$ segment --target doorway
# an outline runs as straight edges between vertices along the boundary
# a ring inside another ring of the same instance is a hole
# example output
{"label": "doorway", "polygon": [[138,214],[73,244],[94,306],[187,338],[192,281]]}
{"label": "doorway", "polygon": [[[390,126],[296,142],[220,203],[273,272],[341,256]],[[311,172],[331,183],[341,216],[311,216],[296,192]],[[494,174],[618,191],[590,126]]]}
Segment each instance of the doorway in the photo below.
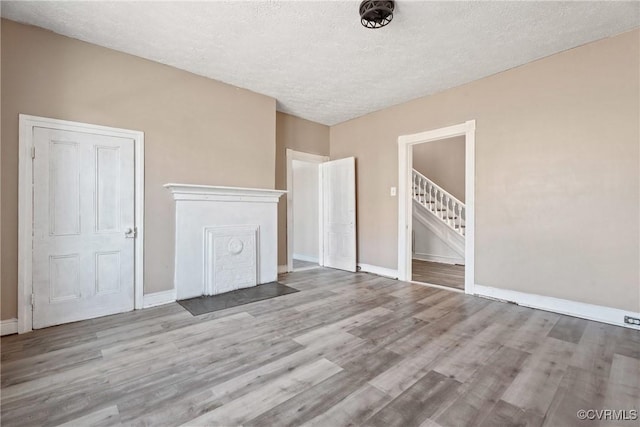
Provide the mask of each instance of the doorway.
{"label": "doorway", "polygon": [[329,160],[328,156],[323,156],[286,149],[287,169],[287,271],[300,271],[312,269],[319,267],[321,242],[320,214],[321,198],[319,165]]}
{"label": "doorway", "polygon": [[[411,281],[441,288],[473,294],[474,280],[474,207],[475,167],[475,121],[469,121],[462,124],[411,135],[399,136],[399,170],[398,273],[400,280]],[[440,142],[460,141],[464,138],[464,171],[463,184],[459,182],[460,176],[452,186],[455,190],[447,191],[427,176],[414,169],[414,155],[414,147],[417,151],[427,143],[436,143],[429,148],[434,152]],[[432,240],[422,246],[416,245],[416,232],[421,233]],[[463,193],[464,202],[451,193]]]}
{"label": "doorway", "polygon": [[460,291],[464,290],[464,273],[465,255],[464,251],[465,231],[465,136],[459,136],[412,145],[412,196],[413,200],[412,231],[412,281],[449,287]]}
{"label": "doorway", "polygon": [[18,332],[123,312],[142,307],[143,213],[143,132],[30,116],[20,115],[19,160],[19,237]]}
{"label": "doorway", "polygon": [[329,161],[328,157],[299,152],[287,149],[286,155],[287,165],[287,272],[326,267],[355,272],[356,268],[356,192],[355,157],[350,157]]}

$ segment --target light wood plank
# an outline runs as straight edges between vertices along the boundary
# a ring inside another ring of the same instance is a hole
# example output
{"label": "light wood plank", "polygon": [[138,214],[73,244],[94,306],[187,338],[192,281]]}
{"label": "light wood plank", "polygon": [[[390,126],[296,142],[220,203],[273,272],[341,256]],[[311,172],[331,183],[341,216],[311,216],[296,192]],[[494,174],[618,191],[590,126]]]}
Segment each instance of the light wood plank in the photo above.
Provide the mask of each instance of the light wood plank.
{"label": "light wood plank", "polygon": [[319,360],[288,373],[258,389],[202,415],[184,424],[185,425],[238,425],[257,416],[275,406],[289,399],[308,388],[341,371],[341,368],[325,359]]}
{"label": "light wood plank", "polygon": [[57,427],[64,427],[87,426],[95,427],[106,426],[114,426],[121,425],[119,418],[119,414],[117,406],[110,406],[75,419],[66,423],[61,424]]}
{"label": "light wood plank", "polygon": [[379,407],[383,406],[392,399],[377,389],[369,385],[364,385],[363,387],[337,403],[325,412],[304,424],[306,426],[320,427],[329,426],[342,426],[359,424],[361,420],[365,420],[375,412]]}
{"label": "light wood plank", "polygon": [[467,426],[481,423],[485,417],[489,415],[495,403],[512,382],[529,354],[518,350],[502,347],[490,358],[485,369],[477,371],[475,375],[460,388],[460,396],[443,411],[441,415],[434,417],[435,421],[444,426]]}
{"label": "light wood plank", "polygon": [[434,371],[430,371],[409,388],[376,413],[369,419],[365,421],[366,425],[375,426],[395,426],[400,427],[412,425],[419,425],[435,414],[438,409],[451,403],[456,396],[461,383]]}
{"label": "light wood plank", "polygon": [[606,380],[596,372],[592,372],[582,369],[569,366],[561,381],[560,386],[553,397],[551,406],[547,412],[543,426],[553,427],[558,426],[576,427],[583,426],[599,426],[599,420],[582,420],[577,417],[578,410],[603,409],[604,397],[603,393],[606,388]]}
{"label": "light wood plank", "polygon": [[557,340],[553,338],[547,338],[525,362],[517,376],[502,396],[502,400],[524,410],[529,413],[544,417],[551,404],[554,395],[558,388],[570,360],[576,349],[576,345],[565,341]]}

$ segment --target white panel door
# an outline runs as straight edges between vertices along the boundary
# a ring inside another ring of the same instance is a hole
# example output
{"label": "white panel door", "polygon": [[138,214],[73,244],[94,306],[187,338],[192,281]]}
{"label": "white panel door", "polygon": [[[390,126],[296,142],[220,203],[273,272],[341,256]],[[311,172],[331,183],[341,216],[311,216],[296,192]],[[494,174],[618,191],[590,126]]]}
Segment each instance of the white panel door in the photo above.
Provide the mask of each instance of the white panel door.
{"label": "white panel door", "polygon": [[33,136],[35,151],[33,162],[33,292],[34,296],[33,327],[38,328],[134,310],[134,139],[35,127]]}
{"label": "white panel door", "polygon": [[355,176],[355,158],[351,157],[323,163],[319,165],[322,185],[322,211],[323,241],[323,266],[356,272],[356,199]]}

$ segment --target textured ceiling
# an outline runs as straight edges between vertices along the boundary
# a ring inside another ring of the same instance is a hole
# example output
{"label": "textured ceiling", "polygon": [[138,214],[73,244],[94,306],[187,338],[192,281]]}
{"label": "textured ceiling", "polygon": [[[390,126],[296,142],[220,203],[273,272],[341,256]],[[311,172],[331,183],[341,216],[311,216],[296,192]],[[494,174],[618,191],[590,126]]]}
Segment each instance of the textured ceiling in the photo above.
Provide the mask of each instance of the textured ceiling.
{"label": "textured ceiling", "polygon": [[472,81],[566,49],[632,29],[640,24],[640,2],[423,2],[398,0],[394,19],[388,27],[375,30],[363,28],[359,21],[358,2],[340,1],[130,2],[2,2],[2,17],[46,28],[61,34],[170,65],[276,98],[278,110],[325,124],[332,125],[386,107]]}

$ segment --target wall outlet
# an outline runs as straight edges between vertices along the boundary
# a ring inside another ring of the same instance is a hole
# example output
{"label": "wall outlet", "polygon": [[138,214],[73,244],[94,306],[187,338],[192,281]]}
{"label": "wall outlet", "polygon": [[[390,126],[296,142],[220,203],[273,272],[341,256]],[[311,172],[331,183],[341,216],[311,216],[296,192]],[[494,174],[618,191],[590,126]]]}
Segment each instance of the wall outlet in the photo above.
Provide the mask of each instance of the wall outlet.
{"label": "wall outlet", "polygon": [[625,316],[624,318],[624,322],[628,324],[637,325],[635,326],[640,326],[640,318],[636,318],[629,316]]}
{"label": "wall outlet", "polygon": [[395,187],[391,187],[390,191],[390,195],[393,197],[397,195],[397,188]]}

